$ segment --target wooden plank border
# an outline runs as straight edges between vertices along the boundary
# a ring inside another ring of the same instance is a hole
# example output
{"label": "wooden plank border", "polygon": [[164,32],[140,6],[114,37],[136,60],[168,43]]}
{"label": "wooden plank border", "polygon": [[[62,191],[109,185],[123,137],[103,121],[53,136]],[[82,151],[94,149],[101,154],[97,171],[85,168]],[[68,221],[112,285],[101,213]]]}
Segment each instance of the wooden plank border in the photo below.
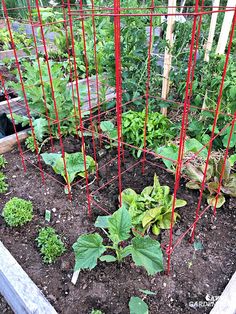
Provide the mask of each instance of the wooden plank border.
{"label": "wooden plank border", "polygon": [[3,244],[0,240],[0,292],[3,296],[12,309],[16,314],[57,314],[57,313],[53,306],[49,302],[40,290],[30,278],[11,254]]}

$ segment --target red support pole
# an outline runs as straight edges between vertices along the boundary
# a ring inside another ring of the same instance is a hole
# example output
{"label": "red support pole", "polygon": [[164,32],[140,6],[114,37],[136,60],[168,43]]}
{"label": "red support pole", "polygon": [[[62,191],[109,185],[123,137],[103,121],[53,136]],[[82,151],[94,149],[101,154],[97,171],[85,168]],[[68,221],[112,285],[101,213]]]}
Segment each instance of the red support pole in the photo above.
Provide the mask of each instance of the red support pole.
{"label": "red support pole", "polygon": [[[78,110],[80,123],[81,141],[82,150],[84,157],[84,166],[86,170],[86,151],[84,135],[83,131],[84,131],[82,115],[81,110],[81,105],[79,89],[79,82],[78,78],[77,67],[75,49],[75,43],[74,38],[73,27],[71,9],[70,1],[68,0],[67,1],[69,19],[69,23],[71,39],[72,49],[73,60],[74,72],[76,83],[76,94],[78,101]],[[91,205],[90,193],[89,186],[89,181],[87,171],[85,171],[86,187],[86,193],[88,205],[88,214],[90,218],[92,216]]]}
{"label": "red support pole", "polygon": [[196,25],[198,9],[198,0],[196,0],[195,9],[195,13],[192,30],[191,42],[190,49],[188,65],[188,70],[186,83],[185,94],[184,109],[182,117],[181,129],[180,134],[180,139],[178,155],[177,163],[176,168],[175,180],[173,200],[172,207],[171,221],[169,237],[169,244],[166,251],[167,255],[167,274],[171,273],[170,272],[171,255],[173,248],[172,249],[173,235],[174,213],[177,194],[179,187],[179,180],[180,182],[182,164],[184,148],[186,133],[187,126],[185,125],[190,104],[190,98],[189,91],[191,82],[192,64],[195,37],[196,29]]}
{"label": "red support pole", "polygon": [[121,148],[122,142],[121,144],[122,132],[122,117],[121,119],[122,111],[122,87],[121,64],[121,45],[120,22],[120,0],[114,0],[114,15],[115,13],[114,22],[114,33],[115,55],[115,62],[116,84],[116,112],[117,116],[118,150],[118,158],[117,162],[118,166],[118,180],[119,194],[119,198],[120,206],[122,203],[122,199],[121,195],[122,189],[121,163]]}

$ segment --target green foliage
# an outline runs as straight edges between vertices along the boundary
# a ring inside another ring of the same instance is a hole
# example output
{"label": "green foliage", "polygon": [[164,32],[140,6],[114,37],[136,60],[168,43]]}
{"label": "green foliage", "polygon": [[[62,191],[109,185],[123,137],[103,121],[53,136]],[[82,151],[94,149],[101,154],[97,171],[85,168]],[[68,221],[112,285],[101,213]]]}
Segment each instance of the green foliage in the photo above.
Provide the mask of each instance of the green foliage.
{"label": "green foliage", "polygon": [[[33,123],[36,139],[40,142],[42,142],[43,138],[51,132],[51,136],[58,137],[58,126],[57,121],[60,120],[60,126],[61,134],[65,136],[69,134],[76,134],[76,125],[78,124],[79,118],[78,109],[75,110],[72,99],[72,89],[67,86],[69,79],[69,75],[65,78],[62,68],[62,64],[58,63],[50,62],[50,65],[53,82],[54,94],[52,91],[48,74],[48,70],[46,62],[42,59],[40,60],[43,82],[43,89],[40,78],[40,74],[37,61],[27,62],[23,62],[24,70],[24,83],[26,87],[29,86],[27,90],[27,98],[30,109],[33,116]],[[9,86],[13,87],[16,92],[23,98],[23,93],[20,83],[9,82]],[[86,86],[80,86],[80,98],[85,94]],[[48,120],[44,116],[48,115],[50,123],[48,126]],[[74,95],[74,101],[77,101],[76,95]],[[56,102],[56,111],[54,104],[54,98]],[[44,99],[43,90],[45,94],[45,98]],[[43,117],[38,116],[42,114]],[[46,105],[45,103],[45,99],[46,97]]]}
{"label": "green foliage", "polygon": [[6,193],[8,189],[8,185],[5,180],[6,180],[6,176],[1,172],[0,173],[0,194]]}
{"label": "green foliage", "polygon": [[0,155],[0,169],[5,168],[5,166],[7,163],[7,162],[4,156],[2,155]]}
{"label": "green foliage", "polygon": [[[103,243],[103,239],[98,233],[81,235],[74,244],[73,247],[75,254],[75,270],[84,269],[92,269],[97,265],[98,259],[107,262],[113,262],[117,261],[120,262],[129,255],[131,255],[134,262],[137,266],[143,266],[147,271],[149,275],[153,275],[163,270],[163,257],[159,242],[152,239],[148,236],[144,237],[136,236],[132,238],[129,245],[123,246],[130,238],[130,233],[132,226],[130,214],[124,206],[119,209],[111,216],[105,216],[105,219],[100,217],[95,225],[103,229],[108,229],[108,235],[111,245],[105,246]],[[107,250],[115,252],[115,255],[107,254],[103,255]]]}
{"label": "green foliage", "polygon": [[148,306],[141,298],[132,296],[129,302],[129,306],[130,314],[147,314],[149,313]]}
{"label": "green foliage", "polygon": [[21,226],[25,224],[33,219],[33,206],[31,202],[32,201],[27,201],[23,199],[15,197],[14,197],[6,203],[3,209],[3,213],[2,214],[4,218],[4,219],[9,226],[14,227]]}
{"label": "green foliage", "polygon": [[[147,129],[146,136],[147,148],[156,148],[159,146],[164,144],[172,138],[174,134],[171,130],[171,123],[169,119],[160,113],[156,112],[151,112],[148,114]],[[145,115],[145,111],[139,112],[130,110],[123,114],[122,123],[122,134],[126,142],[137,147],[142,148],[144,147],[144,131]],[[136,153],[134,150],[133,153],[136,157],[140,157],[142,151],[140,150]]]}
{"label": "green foliage", "polygon": [[[33,46],[33,39],[28,37],[27,36],[25,33],[11,30],[12,32],[13,37],[15,46],[17,50],[24,48],[28,48]],[[3,50],[8,50],[13,49],[13,48],[8,30],[7,28],[4,28],[0,29],[0,48],[2,47]]]}
{"label": "green foliage", "polygon": [[103,133],[109,137],[110,143],[110,145],[105,145],[106,148],[108,148],[112,147],[117,146],[117,142],[115,141],[118,137],[118,134],[117,129],[113,123],[114,122],[108,121],[102,121],[100,124],[100,128]]}
{"label": "green foliage", "polygon": [[105,312],[100,311],[102,310],[92,309],[92,310],[90,314],[102,314]]}
{"label": "green foliage", "polygon": [[87,155],[86,158],[86,169],[85,169],[84,160],[84,156],[82,152],[79,152],[75,153],[70,153],[72,154],[65,153],[65,161],[67,173],[65,170],[65,167],[64,162],[62,156],[62,154],[52,153],[45,153],[41,154],[41,155],[43,159],[46,164],[51,166],[56,174],[58,174],[62,176],[67,183],[66,191],[70,192],[71,188],[71,184],[77,176],[85,177],[86,173],[85,171],[89,173],[93,173],[96,169],[96,163],[93,158]]}
{"label": "green foliage", "polygon": [[26,139],[25,143],[26,147],[32,152],[35,152],[36,148],[35,150],[34,140],[33,136],[30,136]]}
{"label": "green foliage", "polygon": [[[129,188],[122,191],[122,205],[127,207],[132,219],[132,223],[135,228],[141,232],[145,232],[152,228],[152,232],[156,235],[160,234],[161,229],[169,229],[171,224],[171,215],[172,211],[173,197],[170,193],[170,188],[167,186],[161,186],[159,182],[158,178],[155,174],[154,178],[154,182],[153,186],[148,186],[144,188],[140,195],[133,190]],[[175,208],[181,207],[187,204],[186,200],[176,199]],[[179,216],[180,215],[174,212],[174,223]]]}
{"label": "green foliage", "polygon": [[[220,191],[216,204],[216,199],[217,192],[219,185],[220,176],[222,172],[223,168],[224,159],[216,160],[215,158],[211,158],[207,169],[206,178],[206,183],[204,191],[206,195],[208,204],[212,206],[212,207],[216,206],[216,208],[220,208],[225,202],[224,194],[232,197],[236,197],[236,174],[231,172],[231,168],[229,160],[227,160],[225,166],[222,178],[223,179],[221,184]],[[202,183],[205,165],[204,163],[201,165],[195,165],[194,162],[190,162],[184,167],[184,171],[192,181],[187,182],[186,187],[190,189],[201,189],[201,185]]]}
{"label": "green foliage", "polygon": [[[175,163],[177,162],[178,156],[178,152],[179,148],[176,144],[172,143],[168,143],[168,145],[164,146],[158,147],[156,151],[161,157],[163,162],[168,169],[170,170],[174,170],[175,168]],[[184,152],[184,156],[185,156],[190,153],[195,153],[199,152],[199,156],[203,158],[207,158],[207,148],[204,148],[204,147],[198,140],[194,138],[189,138],[191,139],[186,139],[185,143]],[[173,160],[168,160],[171,159]]]}
{"label": "green foliage", "polygon": [[50,227],[46,227],[41,229],[37,238],[36,237],[37,244],[43,257],[43,261],[48,264],[51,263],[55,262],[57,258],[61,256],[65,251],[65,247],[63,243],[57,234],[54,228]]}

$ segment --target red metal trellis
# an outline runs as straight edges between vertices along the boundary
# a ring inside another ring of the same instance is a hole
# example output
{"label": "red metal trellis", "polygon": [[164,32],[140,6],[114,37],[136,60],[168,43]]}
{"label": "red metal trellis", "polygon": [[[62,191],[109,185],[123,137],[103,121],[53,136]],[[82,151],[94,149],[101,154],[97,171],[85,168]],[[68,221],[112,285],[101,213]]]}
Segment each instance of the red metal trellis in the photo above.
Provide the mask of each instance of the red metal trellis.
{"label": "red metal trellis", "polygon": [[[221,103],[226,73],[233,41],[236,18],[235,8],[228,8],[220,7],[215,11],[210,7],[204,5],[204,0],[195,2],[195,7],[185,7],[190,12],[175,13],[174,16],[186,16],[193,19],[186,81],[184,103],[171,99],[164,100],[157,94],[153,95],[150,91],[150,78],[156,74],[151,72],[151,60],[154,32],[153,20],[160,16],[167,16],[167,12],[160,14],[159,9],[168,9],[164,6],[155,6],[155,0],[151,1],[150,7],[144,8],[122,8],[119,0],[114,0],[114,7],[96,7],[93,0],[91,2],[91,9],[84,5],[82,0],[79,1],[78,7],[67,1],[62,0],[62,5],[54,8],[62,10],[63,19],[51,22],[43,23],[39,2],[36,0],[35,7],[32,7],[29,0],[27,0],[28,20],[20,20],[30,24],[38,67],[45,109],[45,115],[30,107],[28,101],[28,94],[32,86],[28,85],[24,82],[21,65],[12,33],[12,26],[5,0],[2,0],[3,10],[15,57],[14,61],[17,68],[24,97],[24,104],[30,123],[30,127],[33,137],[38,163],[38,167],[27,157],[16,131],[15,123],[4,79],[0,76],[2,85],[7,101],[8,108],[14,125],[17,142],[24,170],[27,171],[26,162],[30,163],[41,172],[43,183],[46,176],[64,186],[61,181],[43,169],[41,159],[32,121],[32,112],[45,117],[48,123],[48,129],[51,150],[54,151],[54,140],[51,129],[54,123],[57,127],[58,135],[66,178],[67,187],[69,182],[65,155],[64,141],[61,129],[61,123],[72,118],[75,118],[75,131],[77,140],[81,142],[82,151],[84,156],[84,165],[86,169],[87,147],[88,141],[85,133],[91,133],[92,140],[93,157],[97,165],[95,182],[99,182],[99,171],[115,162],[117,166],[117,175],[109,178],[99,186],[90,191],[91,182],[88,174],[85,170],[85,178],[72,183],[71,187],[75,188],[85,180],[89,216],[91,217],[93,206],[106,213],[111,213],[109,208],[100,204],[96,199],[100,191],[106,189],[112,182],[117,182],[117,193],[121,205],[121,194],[123,187],[123,178],[128,172],[141,168],[141,172],[145,177],[145,166],[155,167],[171,172],[175,175],[175,182],[173,188],[173,200],[171,216],[171,223],[168,243],[163,244],[167,257],[167,274],[171,269],[171,256],[175,249],[186,236],[190,234],[190,240],[194,241],[197,223],[210,207],[206,206],[200,211],[203,200],[203,192],[206,185],[206,178],[213,142],[226,128],[230,126],[230,134],[224,156],[224,162],[216,195],[216,202],[220,192],[224,171],[236,120],[236,114],[231,114],[221,111]],[[215,110],[203,109],[214,114],[214,121],[209,142],[184,163],[185,165],[207,148],[207,157],[205,163],[202,183],[194,220],[186,230],[174,242],[173,237],[174,211],[181,178],[184,177],[181,171],[183,165],[184,151],[186,140],[190,109],[195,108],[191,103],[192,90],[202,23],[202,17],[220,12],[224,12],[234,11],[234,15],[217,102]],[[146,90],[145,94],[125,102],[121,98],[127,92],[122,87],[122,20],[128,17],[146,17],[150,19],[148,40],[147,61]],[[177,161],[170,156],[168,158],[148,149],[146,139],[149,108],[149,104],[152,99],[160,100],[173,105],[173,110],[181,109],[182,113],[179,140],[179,148]],[[45,29],[54,24],[61,25],[65,32],[68,64],[71,90],[71,99],[74,110],[72,115],[63,119],[59,119],[57,101],[54,91],[54,81],[51,68],[48,43],[45,34]],[[114,52],[115,86],[111,86],[100,79],[96,22],[97,17],[109,17],[114,19]],[[134,101],[144,99],[145,119],[143,123],[144,142],[142,148],[126,143],[122,136],[122,112],[128,108],[132,108]],[[89,117],[84,116],[85,110],[81,103],[80,88],[81,84],[77,66],[77,59],[75,43],[75,22],[80,22],[83,45],[83,54],[85,66],[85,78],[87,90],[89,111]],[[98,152],[103,143],[111,143],[108,135],[102,133],[100,126],[103,117],[112,113],[116,120],[117,134],[117,139],[112,139],[117,147],[117,155],[107,162],[98,157]],[[87,41],[85,19],[92,19],[93,45],[93,56],[95,67],[95,83],[96,107],[92,102],[90,67],[88,60]],[[109,109],[102,109],[110,100],[102,100],[100,94],[100,88],[105,85],[115,91],[116,107]],[[50,83],[54,109],[55,119],[49,118],[47,106],[47,98],[44,87],[46,81]],[[129,152],[129,148],[142,151],[142,158],[125,167],[125,153]],[[44,51],[44,55],[48,73],[48,78],[43,77],[41,60],[38,48],[37,30],[39,30]],[[232,121],[217,133],[216,129],[218,118],[221,113],[232,118]],[[161,158],[172,161],[176,167],[175,171],[168,170],[155,160]],[[34,20],[31,13],[33,8],[37,10],[37,21]],[[212,213],[216,215],[216,203]],[[149,161],[147,157],[152,155],[153,159]],[[70,189],[68,197],[72,198]],[[98,121],[98,129],[94,128]]]}

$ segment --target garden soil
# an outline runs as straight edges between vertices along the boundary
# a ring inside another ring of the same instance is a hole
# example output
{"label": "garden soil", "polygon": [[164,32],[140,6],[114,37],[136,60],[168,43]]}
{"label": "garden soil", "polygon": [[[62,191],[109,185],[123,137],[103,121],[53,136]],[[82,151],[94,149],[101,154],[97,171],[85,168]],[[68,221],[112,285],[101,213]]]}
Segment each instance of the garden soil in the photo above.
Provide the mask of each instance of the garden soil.
{"label": "garden soil", "polygon": [[[24,172],[19,154],[15,150],[5,155],[8,162],[4,171],[7,177],[10,191],[0,197],[0,212],[8,200],[14,196],[20,197],[32,201],[34,208],[34,217],[31,222],[20,228],[8,228],[0,215],[0,239],[9,250],[23,268],[42,291],[58,312],[62,314],[88,314],[94,309],[99,309],[108,314],[129,314],[128,303],[132,296],[138,296],[142,298],[148,303],[151,314],[164,313],[169,314],[209,313],[213,304],[212,300],[221,294],[235,270],[236,242],[235,210],[234,199],[228,199],[222,208],[218,209],[215,219],[210,208],[205,213],[197,226],[195,243],[202,244],[195,246],[189,243],[189,233],[174,250],[171,261],[171,272],[169,276],[163,273],[149,277],[143,268],[137,268],[128,257],[122,264],[99,262],[97,267],[92,270],[81,271],[76,286],[71,283],[74,263],[73,244],[82,233],[97,231],[93,225],[97,216],[106,214],[93,203],[92,208],[92,217],[88,217],[88,211],[85,182],[81,181],[73,186],[72,201],[64,194],[63,182],[60,176],[56,176],[49,167],[43,165],[43,169],[47,174],[43,185],[40,173],[37,167],[37,159],[30,153],[25,153],[30,162],[26,162],[27,171]],[[105,183],[117,174],[117,160],[110,161],[116,156],[116,149],[107,152],[103,147],[96,152],[100,167],[105,165],[99,172],[99,181],[92,182],[94,178],[90,178],[90,192],[94,193],[94,200],[102,207],[112,213],[118,208],[118,188],[116,179],[103,188]],[[174,176],[160,168],[161,162],[152,158],[153,166],[146,162],[143,175],[141,162],[136,167],[129,169],[136,161],[129,151],[125,151],[125,162],[122,166],[122,171],[127,169],[122,178],[122,188],[132,188],[139,193],[144,187],[153,183],[153,177],[155,173],[159,176],[160,182],[174,188]],[[44,264],[37,248],[35,240],[41,227],[50,226],[54,227],[65,243],[67,250],[65,254],[57,260],[55,264],[49,265]],[[187,200],[188,205],[177,210],[181,217],[174,227],[174,244],[180,236],[190,226],[193,221],[198,199],[198,192],[186,189],[185,182],[181,181],[178,197]],[[69,152],[78,151],[80,147],[79,140],[74,139],[65,141],[65,150]],[[162,232],[158,239],[164,245],[168,244],[169,234],[167,230]],[[8,314],[13,312],[0,299],[0,312]],[[51,210],[52,215],[50,224],[44,220],[46,210]],[[157,294],[145,296],[139,289],[149,289]],[[59,150],[59,146],[55,145],[55,151]],[[59,182],[53,180],[51,176],[55,177]],[[203,200],[202,207],[206,205]]]}

